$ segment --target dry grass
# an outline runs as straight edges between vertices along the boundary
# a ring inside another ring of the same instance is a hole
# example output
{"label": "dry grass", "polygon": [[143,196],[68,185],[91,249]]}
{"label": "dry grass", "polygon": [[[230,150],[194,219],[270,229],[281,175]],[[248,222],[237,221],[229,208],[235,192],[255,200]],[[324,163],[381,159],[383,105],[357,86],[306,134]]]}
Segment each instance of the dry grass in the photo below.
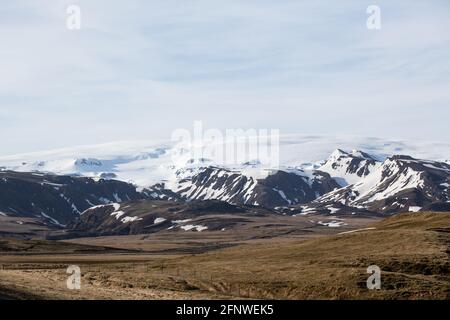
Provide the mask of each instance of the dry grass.
{"label": "dry grass", "polygon": [[[72,254],[63,253],[51,255],[47,253],[16,256],[1,256],[0,261],[8,270],[0,270],[0,296],[26,298],[123,299],[211,299],[222,298],[317,299],[450,299],[450,265],[449,261],[450,229],[450,213],[416,213],[398,215],[371,225],[373,229],[338,235],[327,235],[306,240],[286,237],[268,239],[198,254],[158,254],[123,252],[112,252]],[[82,291],[70,291],[65,286],[67,262],[79,263],[83,272]],[[382,290],[370,290],[366,289],[367,267],[374,264],[382,269]],[[164,247],[164,243],[157,243],[158,247]],[[90,241],[83,239],[84,244]],[[132,243],[138,240],[134,237]]]}

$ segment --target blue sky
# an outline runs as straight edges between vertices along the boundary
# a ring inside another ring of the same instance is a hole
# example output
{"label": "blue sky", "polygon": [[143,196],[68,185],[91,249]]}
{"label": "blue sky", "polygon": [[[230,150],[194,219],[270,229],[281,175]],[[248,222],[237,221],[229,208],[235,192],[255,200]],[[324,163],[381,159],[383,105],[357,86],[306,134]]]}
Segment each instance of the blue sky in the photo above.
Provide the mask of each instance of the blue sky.
{"label": "blue sky", "polygon": [[[2,139],[0,154],[6,154],[119,140],[168,139],[175,128],[192,128],[194,120],[202,120],[207,128],[275,128],[284,133],[329,134],[334,135],[347,134],[407,139],[448,140],[450,136],[450,20],[450,3],[446,1],[376,1],[226,0],[110,1],[0,0],[0,132]],[[366,8],[373,3],[381,8],[382,30],[376,31],[366,29]],[[66,28],[66,7],[73,3],[81,8],[81,31],[71,31]]]}

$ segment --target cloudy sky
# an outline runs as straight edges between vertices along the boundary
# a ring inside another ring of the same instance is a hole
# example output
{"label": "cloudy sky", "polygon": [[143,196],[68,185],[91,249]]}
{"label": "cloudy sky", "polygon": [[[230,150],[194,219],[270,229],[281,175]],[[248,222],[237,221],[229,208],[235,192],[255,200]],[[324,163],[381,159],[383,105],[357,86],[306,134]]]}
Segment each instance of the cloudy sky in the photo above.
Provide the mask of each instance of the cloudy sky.
{"label": "cloudy sky", "polygon": [[[298,0],[166,0],[162,1],[44,0],[0,0],[0,115],[1,155],[76,145],[123,140],[168,139],[175,128],[192,128],[194,120],[201,120],[209,128],[278,128],[284,133],[326,134],[337,135],[346,134],[409,139],[448,140],[450,136],[450,3],[446,0],[413,1],[389,0],[306,1]],[[373,4],[380,6],[382,29],[377,31],[366,29],[367,7]],[[66,27],[67,7],[74,4],[81,8],[81,29],[74,31]]]}

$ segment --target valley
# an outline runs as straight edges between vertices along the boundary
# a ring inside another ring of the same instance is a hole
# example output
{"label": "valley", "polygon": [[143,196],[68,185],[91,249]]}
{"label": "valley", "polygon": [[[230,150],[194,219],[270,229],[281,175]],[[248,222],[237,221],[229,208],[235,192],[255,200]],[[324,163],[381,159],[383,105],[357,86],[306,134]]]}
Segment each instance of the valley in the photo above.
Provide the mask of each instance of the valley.
{"label": "valley", "polygon": [[[241,241],[237,235],[223,236],[215,232],[200,237],[198,232],[182,233],[169,237],[152,235],[147,238],[142,236],[114,236],[55,241],[34,240],[28,242],[21,240],[0,240],[0,297],[22,299],[38,298],[43,299],[448,299],[450,295],[450,277],[449,247],[450,213],[407,213],[377,221],[362,223],[357,229],[366,229],[348,233],[334,231],[330,233],[300,236],[282,236]],[[79,265],[82,273],[81,290],[69,290],[66,286],[66,269],[69,264]],[[370,290],[366,288],[367,266],[376,264],[381,268],[382,290]],[[207,247],[219,243],[228,245],[221,247]]]}

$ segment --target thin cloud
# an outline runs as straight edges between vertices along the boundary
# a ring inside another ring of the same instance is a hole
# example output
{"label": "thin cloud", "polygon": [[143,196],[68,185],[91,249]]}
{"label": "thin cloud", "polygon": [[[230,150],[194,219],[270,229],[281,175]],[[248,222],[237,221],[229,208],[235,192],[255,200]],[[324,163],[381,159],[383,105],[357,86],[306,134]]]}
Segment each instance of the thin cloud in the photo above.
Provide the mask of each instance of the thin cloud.
{"label": "thin cloud", "polygon": [[[0,36],[2,40],[0,55],[0,116],[2,123],[0,133],[11,137],[3,147],[2,154],[116,140],[168,138],[172,129],[181,127],[190,128],[194,120],[203,120],[207,126],[221,128],[234,127],[279,128],[284,132],[370,135],[403,138],[448,139],[450,131],[447,124],[449,118],[450,56],[450,22],[445,14],[450,7],[445,1],[429,1],[422,3],[377,1],[382,11],[382,30],[369,32],[366,27],[366,6],[357,0],[332,3],[320,3],[309,1],[248,1],[234,0],[223,3],[208,0],[184,1],[58,1],[42,0],[9,2],[0,11]],[[77,3],[82,9],[82,30],[70,31],[65,28],[66,6]]]}

